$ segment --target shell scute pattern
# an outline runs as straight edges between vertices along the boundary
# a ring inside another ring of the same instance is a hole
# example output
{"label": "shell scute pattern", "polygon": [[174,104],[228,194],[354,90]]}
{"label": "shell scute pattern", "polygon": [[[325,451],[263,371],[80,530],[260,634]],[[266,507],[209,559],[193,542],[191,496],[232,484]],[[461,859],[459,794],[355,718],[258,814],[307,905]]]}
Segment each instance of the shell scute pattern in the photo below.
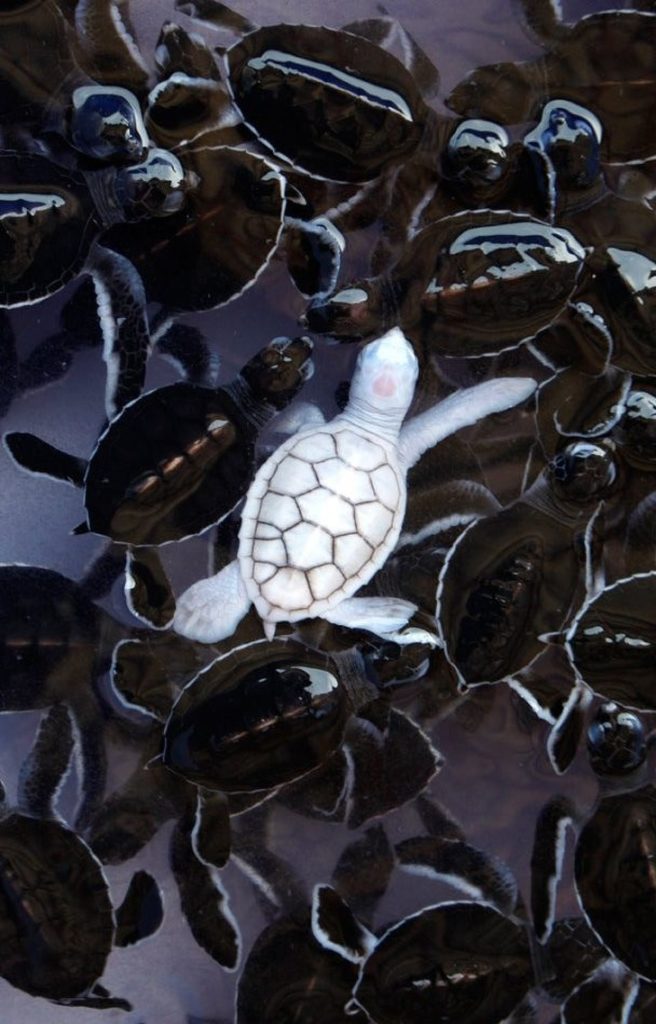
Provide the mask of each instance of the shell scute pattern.
{"label": "shell scute pattern", "polygon": [[309,523],[318,524],[325,522],[330,524],[330,530],[333,535],[354,532],[356,529],[353,506],[348,499],[325,488],[318,487],[313,491],[298,497],[298,503],[305,521]]}
{"label": "shell scute pattern", "polygon": [[310,570],[333,561],[333,537],[328,531],[320,527],[313,527],[306,523],[300,523],[284,533],[284,542],[290,562],[295,566],[303,570]]}
{"label": "shell scute pattern", "polygon": [[364,471],[346,466],[341,458],[336,457],[320,463],[316,466],[315,471],[321,485],[326,488],[333,491],[339,488],[343,493],[348,494],[350,499],[355,503],[374,499],[376,495],[370,476]]}
{"label": "shell scute pattern", "polygon": [[349,430],[342,430],[336,437],[337,454],[349,465],[356,469],[370,471],[387,464],[388,458],[386,451],[378,444],[363,437],[359,434]]}
{"label": "shell scute pattern", "polygon": [[285,444],[273,464],[252,489],[243,516],[241,564],[248,591],[257,608],[271,620],[303,618],[309,612],[316,616],[355,592],[375,571],[378,551],[389,546],[391,533],[400,526],[405,505],[402,481],[393,454],[381,443],[345,426],[308,433]]}
{"label": "shell scute pattern", "polygon": [[278,468],[271,479],[270,488],[276,494],[286,495],[297,497],[305,492],[310,492],[317,487],[317,476],[312,465],[306,461],[290,454]]}

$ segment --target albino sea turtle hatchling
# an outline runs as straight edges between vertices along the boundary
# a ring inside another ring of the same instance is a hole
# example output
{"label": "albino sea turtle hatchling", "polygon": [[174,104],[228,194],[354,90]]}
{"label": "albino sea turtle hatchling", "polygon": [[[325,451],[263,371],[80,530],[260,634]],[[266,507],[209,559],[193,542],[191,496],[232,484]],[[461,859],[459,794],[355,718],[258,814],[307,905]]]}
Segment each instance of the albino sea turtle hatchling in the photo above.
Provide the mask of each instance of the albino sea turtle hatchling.
{"label": "albino sea turtle hatchling", "polygon": [[310,428],[288,439],[259,470],[248,493],[242,517],[238,558],[213,577],[197,582],[180,597],[173,627],[188,638],[213,643],[230,636],[253,602],[262,619],[267,638],[274,636],[275,624],[322,616],[333,623],[371,630],[384,636],[402,628],[416,609],[409,601],[378,597],[351,597],[380,569],[397,542],[405,512],[407,471],[425,451],[447,436],[489,414],[509,408],[529,398],[536,386],[532,379],[500,378],[457,393],[402,425],[413,396],[419,367],[412,347],[397,326],[359,353],[346,409],[326,425]]}

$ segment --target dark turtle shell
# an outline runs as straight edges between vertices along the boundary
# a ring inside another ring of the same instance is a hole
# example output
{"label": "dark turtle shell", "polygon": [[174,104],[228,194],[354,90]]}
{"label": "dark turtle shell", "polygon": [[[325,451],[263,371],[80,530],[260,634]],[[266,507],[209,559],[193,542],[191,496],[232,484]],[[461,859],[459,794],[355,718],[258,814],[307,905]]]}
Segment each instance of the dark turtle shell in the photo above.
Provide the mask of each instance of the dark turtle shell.
{"label": "dark turtle shell", "polygon": [[[395,270],[395,278],[409,282],[405,305],[409,318],[416,316],[421,337],[442,354],[474,356],[501,351],[533,337],[561,313],[575,288],[585,252],[571,233],[530,218],[483,211],[479,213],[449,218],[421,232]],[[419,288],[413,279],[413,273],[422,279]]]}
{"label": "dark turtle shell", "polygon": [[0,155],[0,306],[8,307],[34,303],[54,293],[79,274],[84,265],[91,245],[101,229],[84,178],[72,170],[65,170],[42,156],[27,153],[5,152]]}
{"label": "dark turtle shell", "polygon": [[184,382],[156,389],[130,403],[108,426],[91,457],[85,479],[85,502],[89,529],[121,542],[139,545],[162,544],[200,533],[227,515],[247,491],[253,475],[257,426],[289,402],[306,378],[311,345],[307,339],[299,338],[287,342],[275,341],[250,361],[242,372],[252,390],[242,396],[228,388],[211,389]]}
{"label": "dark turtle shell", "polygon": [[365,963],[354,994],[357,1001],[378,1024],[425,1024],[429,1021],[439,1021],[444,1024],[499,1024],[507,1018],[532,987],[533,977],[528,941],[523,928],[489,906],[465,902],[454,902],[427,908],[397,924],[384,934]]}
{"label": "dark turtle shell", "polygon": [[[545,480],[539,479],[526,497],[493,516],[480,520],[467,529],[456,542],[441,573],[438,587],[437,618],[448,656],[466,684],[498,681],[528,665],[544,648],[544,635],[561,630],[582,585],[582,560],[577,541],[595,507],[594,501],[580,503],[580,516],[574,513],[570,504]],[[579,484],[572,470],[567,478],[571,499]]]}
{"label": "dark turtle shell", "polygon": [[53,570],[30,566],[0,566],[0,709],[4,711],[41,707],[53,702],[49,683],[56,678],[61,680],[75,678],[81,682],[89,674],[85,666],[99,658],[98,642],[103,622],[107,623],[107,618],[82,592],[78,585]]}
{"label": "dark turtle shell", "polygon": [[[590,108],[603,124],[602,155],[604,159],[619,162],[643,160],[654,156],[656,149],[653,126],[656,122],[656,15],[652,12],[614,10],[585,16],[573,26],[559,25],[555,37],[540,40],[551,50],[543,56],[526,63],[500,63],[476,68],[455,88],[445,102],[457,113],[470,117],[491,117],[505,124],[518,124],[536,118],[544,103],[554,97],[572,101]],[[555,5],[538,0],[522,0],[526,8],[540,6],[551,10]]]}
{"label": "dark turtle shell", "polygon": [[0,11],[0,125],[28,125],[39,120],[61,83],[76,71],[76,63],[72,52],[73,34],[61,10],[61,5],[53,0],[5,0]]}
{"label": "dark turtle shell", "polygon": [[297,919],[288,917],[278,921],[264,930],[254,943],[241,975],[237,1000],[237,1024],[280,1024],[284,1021],[294,1021],[300,1024],[364,1024],[364,1013],[344,1010],[357,977],[356,965],[322,946],[313,936],[308,918],[302,922]]}
{"label": "dark turtle shell", "polygon": [[226,52],[230,86],[236,103],[248,124],[263,143],[309,173],[337,181],[358,182],[373,179],[390,166],[407,157],[421,139],[429,112],[411,75],[395,57],[360,36],[345,31],[302,25],[275,25],[255,30]]}
{"label": "dark turtle shell", "polygon": [[656,641],[656,627],[653,614],[656,598],[656,572],[637,575],[621,580],[606,588],[589,604],[578,618],[568,638],[569,653],[578,671],[589,686],[597,693],[626,707],[652,711],[656,710],[656,662],[654,652]]}
{"label": "dark turtle shell", "polygon": [[40,820],[12,812],[0,822],[0,974],[13,985],[31,994],[57,1000],[70,999],[85,993],[102,974],[114,938],[114,919],[107,883],[98,860],[83,841],[72,831],[55,820]]}
{"label": "dark turtle shell", "polygon": [[623,793],[604,797],[580,834],[575,853],[575,877],[582,905],[592,927],[607,948],[633,971],[650,981],[656,981],[656,934],[653,924],[656,911],[656,886],[653,873],[653,863],[656,850],[656,786],[647,785],[629,794]]}
{"label": "dark turtle shell", "polygon": [[534,337],[562,313],[576,286],[585,252],[571,233],[529,217],[485,210],[449,216],[425,228],[412,240],[388,277],[358,282],[324,302],[310,305],[306,319],[311,330],[333,334],[339,337],[366,337],[393,323],[399,323],[410,337],[439,355],[472,357],[504,351]]}
{"label": "dark turtle shell", "polygon": [[276,641],[255,643],[216,660],[187,685],[175,704],[165,727],[163,760],[167,767],[199,785],[229,792],[271,788],[298,778],[327,760],[341,743],[351,706],[334,661],[295,642]]}
{"label": "dark turtle shell", "polygon": [[145,221],[135,226],[122,224],[111,229],[104,237],[109,248],[116,248],[130,259],[143,279],[149,299],[161,302],[170,310],[201,310],[215,308],[238,296],[254,282],[275,251],[282,228],[285,205],[285,183],[280,173],[266,159],[227,147],[209,147],[183,153],[185,171],[194,183],[187,193],[184,209],[165,218]]}

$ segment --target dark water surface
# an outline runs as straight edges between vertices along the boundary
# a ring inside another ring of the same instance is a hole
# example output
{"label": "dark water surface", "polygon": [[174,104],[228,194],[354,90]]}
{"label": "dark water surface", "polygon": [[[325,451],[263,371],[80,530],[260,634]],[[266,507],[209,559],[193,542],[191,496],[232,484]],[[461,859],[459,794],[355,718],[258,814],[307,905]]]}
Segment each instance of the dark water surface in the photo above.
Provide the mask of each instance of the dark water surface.
{"label": "dark water surface", "polygon": [[[445,761],[426,792],[460,822],[469,842],[506,861],[528,903],[533,825],[546,798],[564,791],[584,808],[595,798],[596,784],[583,744],[565,777],[556,777],[545,751],[547,728],[504,683],[482,689],[466,702],[456,697],[449,674],[437,669],[400,696],[398,706],[417,717]],[[155,875],[163,891],[165,918],[160,932],[141,946],[112,951],[101,984],[133,1004],[131,1012],[62,1007],[26,995],[0,979],[0,1024],[94,1024],[103,1020],[139,1024],[186,1024],[190,1020],[221,1024],[233,1020],[235,991],[241,969],[227,973],[199,948],[180,912],[178,891],[168,863],[169,822],[134,860],[107,869],[114,905],[118,905],[136,868],[146,868]],[[460,3],[389,0],[384,9],[413,35],[440,71],[440,91],[429,102],[446,114],[442,100],[475,65],[529,59],[542,51],[524,34],[508,0],[466,0]],[[20,472],[1,448],[0,562],[44,566],[78,580],[104,545],[103,537],[70,535],[83,516],[81,493],[54,481]],[[228,382],[245,361],[276,335],[294,335],[307,304],[291,282],[282,258],[275,258],[252,288],[220,310],[182,316],[182,321],[197,327],[220,363],[219,382]],[[76,351],[67,376],[48,387],[26,393],[12,403],[2,429],[31,431],[72,453],[87,456],[104,422],[105,369],[98,347]],[[322,823],[276,804],[269,825],[269,848],[289,861],[307,887],[329,880],[342,848],[367,829],[349,830],[344,824]],[[534,426],[530,415],[507,413],[463,432],[460,440],[485,465],[484,480],[503,504],[519,497]],[[262,25],[296,21],[338,27],[349,21],[381,15],[381,5],[363,0],[248,2],[238,4],[239,13]],[[359,347],[315,339],[315,375],[302,397],[319,403],[329,417],[335,414],[334,386],[350,379]],[[439,900],[457,898],[449,886],[397,871],[374,916],[375,927],[401,918]],[[229,33],[204,27],[175,12],[169,0],[131,0],[130,9],[149,66],[161,24],[171,17],[219,45],[233,40]],[[0,774],[13,801],[19,765],[30,748],[40,712],[24,712],[0,717]],[[60,310],[75,289],[71,285],[49,300],[10,313],[22,360],[57,328]],[[266,923],[251,884],[232,862],[220,875],[242,933],[242,967],[251,946]],[[163,557],[177,593],[207,573],[209,533],[167,548]],[[349,233],[340,284],[367,273],[376,226]],[[416,809],[409,803],[383,819],[392,844],[422,831]],[[111,790],[125,778],[136,757],[134,750],[115,744],[109,751]],[[499,373],[549,375],[527,351],[499,359]],[[572,843],[568,845],[557,916],[579,913],[572,885]],[[176,368],[154,354],[147,365],[147,389],[178,380]],[[136,626],[118,584],[100,604],[125,626]],[[463,361],[453,361],[449,384],[473,384],[477,373]],[[605,8],[603,3],[568,3],[568,19]],[[539,1021],[555,1019],[558,1007],[539,995]],[[61,806],[69,811],[75,803],[74,780],[67,782]],[[245,814],[238,824],[246,832],[250,821]]]}

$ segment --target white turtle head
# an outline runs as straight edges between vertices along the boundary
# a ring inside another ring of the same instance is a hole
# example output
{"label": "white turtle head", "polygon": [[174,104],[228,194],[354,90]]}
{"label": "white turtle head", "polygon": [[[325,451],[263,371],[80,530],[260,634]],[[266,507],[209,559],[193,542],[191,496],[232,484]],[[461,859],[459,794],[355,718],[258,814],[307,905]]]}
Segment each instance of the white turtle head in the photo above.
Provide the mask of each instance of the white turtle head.
{"label": "white turtle head", "polygon": [[357,417],[361,425],[394,433],[399,429],[412,400],[418,375],[418,362],[413,349],[400,328],[395,327],[360,351],[351,385],[349,403],[345,413],[349,418]]}

